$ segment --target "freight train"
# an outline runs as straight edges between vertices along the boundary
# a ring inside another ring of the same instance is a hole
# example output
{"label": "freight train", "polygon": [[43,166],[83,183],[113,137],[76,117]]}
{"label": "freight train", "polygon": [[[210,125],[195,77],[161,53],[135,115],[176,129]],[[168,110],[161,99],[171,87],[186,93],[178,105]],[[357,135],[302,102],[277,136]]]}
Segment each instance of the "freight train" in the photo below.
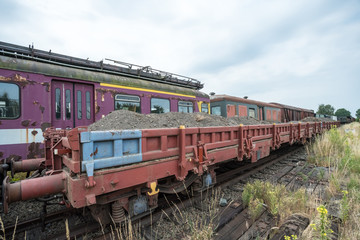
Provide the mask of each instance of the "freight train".
{"label": "freight train", "polygon": [[[148,67],[135,69],[133,65],[123,67],[80,59],[4,43],[1,43],[0,60],[1,153],[2,163],[0,167],[0,175],[4,178],[2,186],[2,203],[5,213],[10,203],[62,193],[64,203],[75,208],[88,207],[95,217],[103,223],[110,221],[110,214],[115,222],[121,222],[125,216],[137,217],[148,213],[157,206],[159,193],[178,193],[193,185],[200,192],[216,183],[216,168],[225,161],[241,161],[248,159],[254,162],[269,155],[271,151],[277,149],[281,146],[302,143],[339,123],[335,122],[288,123],[241,126],[174,128],[130,130],[90,131],[86,126],[116,109],[127,109],[143,113],[175,111],[190,112],[209,112],[210,102],[209,96],[199,91],[202,85],[199,81],[181,76],[152,70]],[[247,101],[246,110],[248,115],[275,121],[282,121],[282,108],[274,104],[263,104]],[[40,170],[41,176],[10,183],[7,173],[9,169],[13,173]],[[23,154],[17,150],[18,156],[6,156],[21,144],[28,146],[28,152]],[[238,105],[228,109],[232,115],[237,109],[245,116],[245,108]],[[40,153],[40,143],[44,139],[44,157]],[[25,160],[18,160],[25,155]]]}

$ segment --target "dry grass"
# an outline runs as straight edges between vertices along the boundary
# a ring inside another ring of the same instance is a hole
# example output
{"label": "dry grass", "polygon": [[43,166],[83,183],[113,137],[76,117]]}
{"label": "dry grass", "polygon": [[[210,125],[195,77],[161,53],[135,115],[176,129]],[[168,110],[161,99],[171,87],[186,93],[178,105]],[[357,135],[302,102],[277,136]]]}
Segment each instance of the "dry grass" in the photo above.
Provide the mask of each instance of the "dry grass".
{"label": "dry grass", "polygon": [[[318,166],[325,166],[332,170],[330,172],[329,186],[327,190],[330,194],[330,197],[339,198],[344,198],[344,191],[348,192],[346,197],[346,201],[340,201],[338,205],[340,215],[342,219],[342,222],[340,226],[339,239],[360,239],[360,224],[358,220],[360,217],[360,124],[356,122],[338,128],[334,128],[322,135],[311,145],[307,147],[310,162],[315,164]],[[303,237],[305,239],[312,239],[312,234],[313,230],[308,230]],[[320,217],[315,213],[312,217],[314,222]],[[349,209],[347,214],[344,209]]]}
{"label": "dry grass", "polygon": [[[154,227],[154,232],[160,236],[164,239],[172,239],[203,240],[207,240],[212,239],[215,233],[214,231],[216,227],[215,224],[215,219],[217,215],[219,208],[220,190],[216,189],[217,190],[208,190],[212,192],[211,197],[207,197],[203,200],[201,202],[199,206],[195,206],[195,203],[193,206],[180,210],[177,204],[173,205],[172,204],[173,212],[170,216],[164,213],[165,217],[158,221]],[[166,228],[161,227],[166,225]]]}

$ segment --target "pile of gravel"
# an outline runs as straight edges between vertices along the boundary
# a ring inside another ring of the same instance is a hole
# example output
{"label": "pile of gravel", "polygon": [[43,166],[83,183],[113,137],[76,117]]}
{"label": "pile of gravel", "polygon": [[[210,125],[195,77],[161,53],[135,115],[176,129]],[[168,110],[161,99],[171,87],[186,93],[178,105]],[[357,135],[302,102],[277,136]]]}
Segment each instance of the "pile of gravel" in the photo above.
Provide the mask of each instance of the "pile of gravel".
{"label": "pile of gravel", "polygon": [[[335,121],[329,118],[323,118],[311,117],[307,117],[303,119],[299,122],[332,122]],[[294,122],[298,122],[296,121],[291,121]]]}
{"label": "pile of gravel", "polygon": [[124,110],[118,110],[109,114],[100,120],[90,125],[89,130],[93,131],[102,130],[100,131],[109,130],[138,129],[163,128],[177,128],[181,125],[185,125],[185,127],[199,127],[222,126],[233,126],[241,124],[248,125],[270,124],[272,122],[262,121],[249,117],[239,117],[225,118],[221,116],[211,115],[204,113],[187,113],[171,112],[163,114],[150,114],[146,115]]}

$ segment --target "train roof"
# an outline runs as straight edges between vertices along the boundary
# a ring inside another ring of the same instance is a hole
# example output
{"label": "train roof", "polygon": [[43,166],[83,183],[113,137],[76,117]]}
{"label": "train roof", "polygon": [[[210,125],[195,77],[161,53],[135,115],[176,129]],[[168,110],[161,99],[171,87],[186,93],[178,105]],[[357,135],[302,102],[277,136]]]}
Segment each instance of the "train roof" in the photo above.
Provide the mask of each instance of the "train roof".
{"label": "train roof", "polygon": [[248,99],[232,96],[224,94],[220,94],[222,95],[214,95],[210,97],[210,101],[212,102],[216,102],[225,100],[229,101],[245,103],[250,104],[252,104],[260,106],[264,106],[268,107],[279,108],[279,106],[272,104],[264,102]]}
{"label": "train roof", "polygon": [[19,59],[23,59],[63,66],[97,72],[108,73],[134,78],[139,78],[144,80],[163,83],[197,90],[202,89],[204,85],[199,81],[193,78],[188,77],[151,68],[150,66],[145,66],[145,67],[129,63],[108,59],[104,59],[113,63],[113,64],[104,63],[103,60],[98,62],[55,53],[36,49],[32,46],[26,47],[3,42],[0,41],[0,55],[12,57]]}
{"label": "train roof", "polygon": [[288,105],[277,103],[272,102],[271,104],[273,104],[279,106],[283,108],[291,109],[293,110],[304,111],[314,113],[314,110],[301,108]]}

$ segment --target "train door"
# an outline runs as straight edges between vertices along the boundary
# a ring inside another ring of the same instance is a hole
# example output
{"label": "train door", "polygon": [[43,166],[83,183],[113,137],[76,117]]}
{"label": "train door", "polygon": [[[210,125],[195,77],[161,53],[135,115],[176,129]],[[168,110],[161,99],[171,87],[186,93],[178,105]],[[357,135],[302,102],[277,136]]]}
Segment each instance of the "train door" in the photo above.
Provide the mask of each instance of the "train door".
{"label": "train door", "polygon": [[74,84],[75,108],[74,106],[75,114],[75,126],[73,127],[83,126],[87,126],[94,122],[93,114],[94,110],[93,103],[94,96],[93,95],[93,86],[84,84]]}
{"label": "train door", "polygon": [[59,81],[52,81],[52,100],[51,98],[52,105],[52,114],[51,112],[52,125],[53,127],[65,129],[68,128],[73,128],[79,126],[86,126],[90,124],[94,121],[93,106],[94,102],[93,89],[93,85],[82,84],[69,82]]}

